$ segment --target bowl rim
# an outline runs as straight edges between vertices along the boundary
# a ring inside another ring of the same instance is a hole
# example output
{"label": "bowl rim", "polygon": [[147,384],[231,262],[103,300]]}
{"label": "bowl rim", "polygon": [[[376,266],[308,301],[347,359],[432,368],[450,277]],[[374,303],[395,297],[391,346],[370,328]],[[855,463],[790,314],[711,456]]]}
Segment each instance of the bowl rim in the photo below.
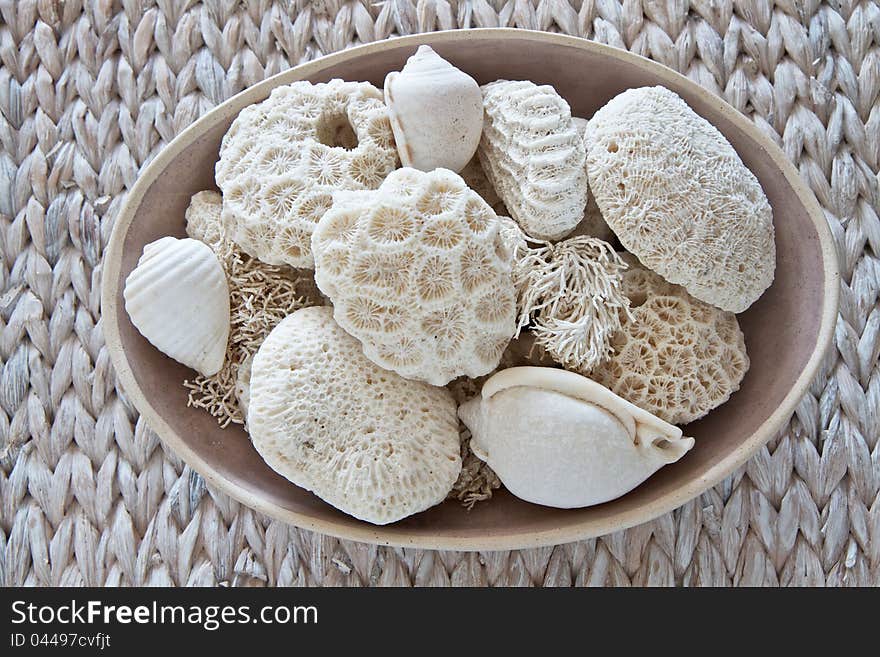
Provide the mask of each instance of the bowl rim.
{"label": "bowl rim", "polygon": [[[290,68],[242,91],[213,108],[177,135],[140,173],[119,211],[103,260],[101,307],[105,340],[120,385],[146,422],[171,449],[213,486],[255,510],[298,527],[339,538],[389,546],[468,551],[521,549],[566,543],[618,531],[655,519],[695,498],[735,471],[787,422],[808,389],[830,345],[838,312],[840,270],[833,234],[816,199],[784,152],[747,117],[701,86],[668,67],[630,52],[573,36],[514,28],[478,28],[433,32],[397,37],[354,47]],[[308,516],[273,504],[227,480],[196,452],[170,427],[139,387],[124,350],[118,326],[118,284],[125,236],[143,196],[168,163],[201,135],[202,127],[237,105],[244,107],[267,95],[271,88],[316,74],[327,67],[392,47],[417,46],[425,42],[446,43],[467,39],[476,34],[501,40],[540,41],[592,51],[650,71],[661,83],[685,84],[701,99],[761,146],[790,184],[817,231],[824,269],[823,308],[816,344],[797,380],[773,413],[730,454],[708,469],[703,475],[645,505],[606,518],[592,519],[549,530],[518,532],[501,531],[492,536],[386,533],[383,527],[364,523],[354,526]]]}

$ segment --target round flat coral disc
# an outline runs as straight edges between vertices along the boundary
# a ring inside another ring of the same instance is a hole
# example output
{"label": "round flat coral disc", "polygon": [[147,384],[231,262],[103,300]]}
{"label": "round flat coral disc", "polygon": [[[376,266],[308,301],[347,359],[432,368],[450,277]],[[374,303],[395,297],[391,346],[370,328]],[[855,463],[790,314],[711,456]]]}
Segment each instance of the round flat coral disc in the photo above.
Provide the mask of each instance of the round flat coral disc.
{"label": "round flat coral disc", "polygon": [[406,380],[375,365],[364,356],[359,343],[336,324],[329,307],[311,307],[297,311],[280,322],[268,336],[254,358],[251,371],[248,423],[253,444],[268,465],[298,486],[304,487],[339,509],[362,520],[378,524],[393,522],[443,501],[457,479],[461,466],[456,405],[448,390]]}

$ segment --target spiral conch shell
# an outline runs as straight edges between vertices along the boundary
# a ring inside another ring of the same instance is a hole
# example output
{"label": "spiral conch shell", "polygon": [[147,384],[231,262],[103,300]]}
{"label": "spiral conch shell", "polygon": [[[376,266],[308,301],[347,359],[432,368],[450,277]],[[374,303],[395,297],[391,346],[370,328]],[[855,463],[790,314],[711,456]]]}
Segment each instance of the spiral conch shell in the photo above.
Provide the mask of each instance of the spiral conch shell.
{"label": "spiral conch shell", "polygon": [[402,71],[389,73],[384,82],[384,94],[400,159],[404,167],[410,167],[429,172],[437,168],[445,168],[457,172],[461,171],[476,152],[483,126],[483,107],[481,91],[475,80],[439,56],[428,45],[422,45],[408,60]]}
{"label": "spiral conch shell", "polygon": [[477,456],[488,463],[511,493],[526,501],[558,508],[575,508],[589,506],[615,499],[636,487],[664,465],[677,461],[694,445],[693,439],[683,437],[680,429],[627,402],[596,382],[572,372],[546,367],[517,367],[503,370],[486,380],[480,395],[459,407],[459,415],[472,434],[471,447]]}
{"label": "spiral conch shell", "polygon": [[123,293],[126,309],[134,325],[145,338],[164,354],[206,376],[216,374],[223,365],[230,328],[230,306],[228,285],[221,264],[209,246],[195,239],[179,239],[168,236],[146,245],[137,265],[127,277]]}

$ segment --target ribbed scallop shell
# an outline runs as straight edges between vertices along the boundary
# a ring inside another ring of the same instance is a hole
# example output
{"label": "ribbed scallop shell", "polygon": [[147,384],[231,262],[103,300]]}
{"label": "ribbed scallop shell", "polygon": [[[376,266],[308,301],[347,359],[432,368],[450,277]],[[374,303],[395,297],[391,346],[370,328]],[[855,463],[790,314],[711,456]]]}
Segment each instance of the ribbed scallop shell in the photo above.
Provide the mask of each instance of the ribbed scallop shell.
{"label": "ribbed scallop shell", "polygon": [[177,361],[207,376],[217,373],[223,364],[230,327],[229,291],[225,275],[219,260],[206,244],[190,238],[182,239],[164,237],[145,246],[137,265],[127,278],[124,290],[125,308],[138,331],[160,351]]}

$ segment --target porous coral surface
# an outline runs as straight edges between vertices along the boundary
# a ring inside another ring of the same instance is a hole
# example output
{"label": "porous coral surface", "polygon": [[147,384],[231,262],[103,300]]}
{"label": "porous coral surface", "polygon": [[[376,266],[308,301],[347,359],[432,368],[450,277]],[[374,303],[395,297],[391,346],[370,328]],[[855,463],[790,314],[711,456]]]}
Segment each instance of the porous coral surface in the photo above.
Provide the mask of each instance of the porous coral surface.
{"label": "porous coral surface", "polygon": [[275,88],[267,100],[243,109],[224,137],[215,171],[216,180],[223,193],[223,218],[230,238],[248,254],[270,264],[310,269],[313,265],[309,239],[315,225],[332,203],[332,193],[339,189],[374,189],[398,164],[393,135],[381,92],[370,84],[333,80],[327,83],[315,84],[303,81]]}
{"label": "porous coral surface", "polygon": [[328,307],[302,308],[280,322],[265,340],[252,362],[248,423],[254,446],[273,469],[336,507],[360,519],[377,524],[393,522],[443,501],[462,469],[456,405],[448,390],[410,381],[381,368],[364,357],[360,344],[336,324]]}
{"label": "porous coral surface", "polygon": [[738,388],[749,366],[743,334],[734,315],[693,298],[684,288],[669,283],[655,273],[634,264],[623,276],[623,290],[630,300],[632,316],[612,338],[613,356],[591,371],[592,378],[630,402],[673,424],[684,424],[699,418],[726,401]]}
{"label": "porous coral surface", "polygon": [[589,121],[586,135],[589,184],[603,217],[627,250],[635,254],[643,264],[673,283],[682,285],[696,298],[731,312],[741,312],[750,306],[774,280],[775,249],[771,207],[755,175],[743,163],[732,146],[717,129],[691,109],[677,94],[661,86],[626,90],[597,111]]}
{"label": "porous coral surface", "polygon": [[205,243],[216,252],[225,236],[225,231],[222,224],[221,214],[222,210],[222,197],[217,191],[201,191],[192,196],[185,214],[187,236]]}
{"label": "porous coral surface", "polygon": [[511,273],[512,256],[500,233],[500,222],[491,208],[454,173],[440,168],[429,173],[406,168],[393,172],[375,192],[346,193],[318,224],[312,239],[318,287],[332,299],[336,321],[363,344],[364,353],[374,362],[405,377],[441,386],[461,375],[477,377],[494,369],[515,330],[515,299]]}

